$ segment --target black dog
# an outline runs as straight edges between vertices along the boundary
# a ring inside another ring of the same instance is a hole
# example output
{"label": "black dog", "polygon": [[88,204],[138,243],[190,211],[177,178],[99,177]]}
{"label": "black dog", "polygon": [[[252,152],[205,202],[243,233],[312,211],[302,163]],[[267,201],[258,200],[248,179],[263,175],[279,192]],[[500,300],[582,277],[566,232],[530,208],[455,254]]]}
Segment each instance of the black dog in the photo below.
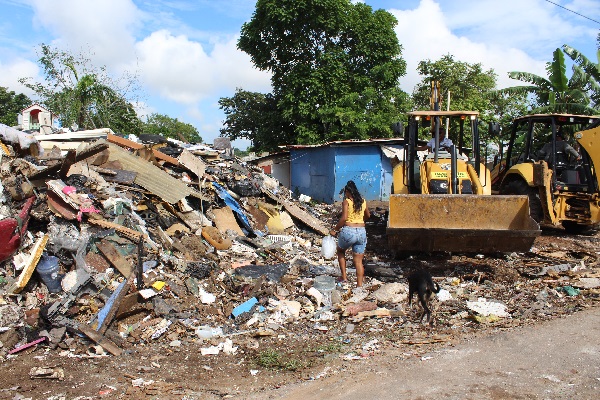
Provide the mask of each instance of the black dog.
{"label": "black dog", "polygon": [[428,306],[428,303],[431,298],[433,293],[437,293],[440,291],[440,287],[434,282],[430,273],[427,270],[421,269],[416,271],[415,271],[408,276],[409,294],[408,293],[409,301],[409,307],[411,306],[413,294],[417,293],[420,302],[424,310],[419,321],[422,321],[424,316],[427,315],[427,321],[430,325],[434,325],[431,319],[431,312]]}

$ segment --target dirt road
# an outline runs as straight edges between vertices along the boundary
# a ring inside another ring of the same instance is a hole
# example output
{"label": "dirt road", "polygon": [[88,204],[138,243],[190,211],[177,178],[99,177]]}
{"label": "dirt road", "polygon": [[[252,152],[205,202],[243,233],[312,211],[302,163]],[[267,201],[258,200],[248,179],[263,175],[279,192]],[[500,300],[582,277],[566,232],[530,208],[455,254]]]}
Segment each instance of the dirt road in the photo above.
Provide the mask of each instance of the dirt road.
{"label": "dirt road", "polygon": [[374,359],[358,361],[348,371],[325,378],[275,390],[248,398],[301,400],[318,399],[533,399],[597,399],[600,386],[600,336],[597,331],[600,321],[600,308],[593,308],[567,317],[509,331],[497,333],[445,348],[421,358],[402,359],[402,355],[389,352]]}

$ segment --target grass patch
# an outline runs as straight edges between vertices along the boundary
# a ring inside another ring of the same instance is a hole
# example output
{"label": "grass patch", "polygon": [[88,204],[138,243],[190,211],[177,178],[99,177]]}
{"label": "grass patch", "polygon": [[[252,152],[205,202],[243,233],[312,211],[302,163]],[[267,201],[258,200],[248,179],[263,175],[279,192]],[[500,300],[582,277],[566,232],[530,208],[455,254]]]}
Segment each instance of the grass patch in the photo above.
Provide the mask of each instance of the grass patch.
{"label": "grass patch", "polygon": [[338,353],[342,352],[344,345],[344,344],[337,342],[333,342],[325,344],[324,344],[317,347],[317,352],[322,353]]}
{"label": "grass patch", "polygon": [[297,371],[308,366],[302,361],[290,355],[285,355],[273,349],[268,349],[259,353],[256,360],[257,365],[267,369],[276,370]]}

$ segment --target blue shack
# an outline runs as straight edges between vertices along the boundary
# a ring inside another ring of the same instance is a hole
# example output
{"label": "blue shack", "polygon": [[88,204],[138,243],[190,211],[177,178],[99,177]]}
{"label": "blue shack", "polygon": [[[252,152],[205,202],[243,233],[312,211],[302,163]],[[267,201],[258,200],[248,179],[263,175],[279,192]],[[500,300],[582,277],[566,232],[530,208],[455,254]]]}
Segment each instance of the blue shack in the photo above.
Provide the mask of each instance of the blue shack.
{"label": "blue shack", "polygon": [[290,152],[290,190],[309,196],[318,201],[330,204],[341,200],[339,193],[348,180],[353,180],[361,193],[368,201],[374,200],[387,201],[390,195],[392,180],[392,158],[397,157],[401,160],[404,139],[400,138],[380,139],[341,141],[331,142],[320,145],[293,145],[287,146]]}

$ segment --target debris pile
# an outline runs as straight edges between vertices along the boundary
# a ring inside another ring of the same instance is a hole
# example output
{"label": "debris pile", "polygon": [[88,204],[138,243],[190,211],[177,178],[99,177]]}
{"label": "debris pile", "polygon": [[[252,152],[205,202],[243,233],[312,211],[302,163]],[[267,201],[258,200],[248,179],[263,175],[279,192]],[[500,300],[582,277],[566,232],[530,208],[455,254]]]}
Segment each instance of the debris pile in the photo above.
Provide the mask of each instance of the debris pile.
{"label": "debris pile", "polygon": [[[369,238],[365,288],[355,288],[353,283],[340,282],[336,257],[324,256],[322,244],[340,207],[320,204],[294,194],[262,170],[214,148],[149,137],[127,139],[102,131],[100,138],[87,134],[85,142],[43,141],[44,152],[30,136],[20,145],[18,139],[2,140],[0,217],[0,357],[11,357],[37,347],[56,349],[74,355],[118,355],[137,346],[160,344],[174,349],[188,342],[197,343],[202,356],[229,355],[257,348],[256,340],[282,339],[294,335],[301,342],[314,333],[333,334],[344,344],[351,343],[350,336],[360,331],[360,338],[341,358],[345,360],[361,359],[376,351],[385,340],[377,332],[392,331],[400,344],[436,343],[462,329],[509,324],[516,319],[542,318],[582,308],[598,298],[600,284],[596,252],[560,253],[560,249],[532,249],[530,253],[505,255],[499,257],[450,255],[442,259],[425,255],[393,260],[385,246],[386,209],[375,209],[367,226]],[[424,266],[432,270],[440,287],[435,314],[437,332],[443,339],[411,337],[417,329],[424,329],[406,308],[408,291],[403,272]],[[62,379],[60,370],[32,368],[31,377]]]}
{"label": "debris pile", "polygon": [[[259,336],[275,335],[280,326],[293,321],[336,320],[341,313],[352,316],[401,314],[377,311],[375,303],[360,304],[366,294],[352,294],[350,285],[336,285],[337,261],[322,257],[321,243],[333,218],[331,206],[304,203],[260,169],[210,147],[144,137],[133,141],[102,131],[103,136],[95,141],[53,144],[45,139],[46,151],[35,157],[28,148],[12,142],[3,143],[2,166],[3,185],[0,256],[1,355],[14,354],[36,345],[65,348],[74,352],[89,351],[91,341],[95,350],[117,355],[130,346],[164,340],[174,346],[187,335],[202,339],[224,337],[223,342],[202,349],[203,354],[234,353],[237,348],[229,338],[246,331]],[[345,302],[358,305],[341,309]]]}

